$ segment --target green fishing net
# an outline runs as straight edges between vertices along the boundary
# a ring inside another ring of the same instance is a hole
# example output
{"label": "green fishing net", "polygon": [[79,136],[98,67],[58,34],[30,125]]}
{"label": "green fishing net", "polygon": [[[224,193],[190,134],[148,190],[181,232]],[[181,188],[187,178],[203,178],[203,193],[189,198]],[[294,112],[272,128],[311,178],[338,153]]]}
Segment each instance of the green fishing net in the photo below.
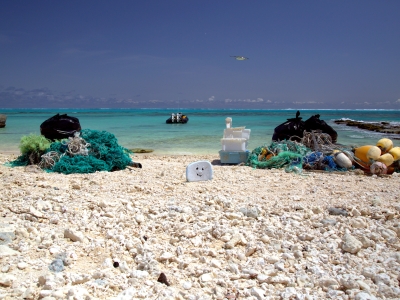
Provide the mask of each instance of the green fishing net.
{"label": "green fishing net", "polygon": [[[130,157],[131,151],[119,145],[115,136],[109,132],[85,129],[80,132],[80,137],[78,136],[64,140],[51,143],[45,154],[42,157],[42,162],[38,165],[50,172],[56,172],[65,174],[80,173],[93,173],[97,171],[109,171],[122,170],[133,164]],[[25,155],[22,155],[9,164],[12,166],[25,166],[29,164],[29,161]]]}
{"label": "green fishing net", "polygon": [[252,151],[246,163],[246,165],[256,168],[264,169],[281,168],[285,168],[285,171],[290,172],[301,172],[303,161],[303,157],[308,153],[312,151],[300,143],[293,141],[281,141],[279,142],[273,142],[268,146],[264,146],[258,147]]}
{"label": "green fishing net", "polygon": [[37,164],[41,160],[41,155],[45,153],[47,148],[48,148],[52,142],[41,135],[30,134],[21,138],[19,147],[22,154],[12,163],[12,166],[25,166],[29,164]]}

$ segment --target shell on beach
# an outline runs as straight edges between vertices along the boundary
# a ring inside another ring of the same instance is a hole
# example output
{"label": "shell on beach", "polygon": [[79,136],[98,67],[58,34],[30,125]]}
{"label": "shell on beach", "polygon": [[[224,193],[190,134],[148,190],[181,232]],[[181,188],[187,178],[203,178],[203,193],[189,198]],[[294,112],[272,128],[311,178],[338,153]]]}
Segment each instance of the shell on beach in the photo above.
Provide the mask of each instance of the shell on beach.
{"label": "shell on beach", "polygon": [[347,155],[342,152],[339,152],[334,155],[336,164],[343,168],[347,168],[347,169],[352,167],[352,162]]}
{"label": "shell on beach", "polygon": [[377,142],[376,146],[380,148],[383,154],[386,153],[393,148],[393,144],[392,140],[391,140],[387,138],[382,138]]}

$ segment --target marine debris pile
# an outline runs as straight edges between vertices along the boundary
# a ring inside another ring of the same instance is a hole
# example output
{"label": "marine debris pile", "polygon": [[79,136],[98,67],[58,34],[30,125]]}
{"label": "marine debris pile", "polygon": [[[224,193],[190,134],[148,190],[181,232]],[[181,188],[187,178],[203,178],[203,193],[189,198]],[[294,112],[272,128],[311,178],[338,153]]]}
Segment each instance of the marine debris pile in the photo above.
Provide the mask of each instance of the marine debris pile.
{"label": "marine debris pile", "polygon": [[395,172],[400,172],[400,147],[394,147],[392,140],[385,138],[380,139],[375,146],[371,145],[365,145],[357,148],[336,144],[337,138],[337,132],[330,126],[325,121],[321,120],[319,114],[313,116],[304,122],[300,116],[300,112],[298,110],[295,118],[289,119],[275,128],[271,144],[261,146],[253,150],[248,159],[246,165],[256,168],[266,169],[279,168],[284,168],[286,172],[291,172],[300,173],[304,170],[345,171],[353,170],[362,173],[380,175],[391,174]]}
{"label": "marine debris pile", "polygon": [[[329,147],[331,144],[330,139],[323,135],[313,132],[309,133],[305,132],[301,142],[288,140],[280,141],[273,141],[270,145],[258,147],[252,151],[246,165],[257,168],[269,169],[274,168],[285,168],[285,171],[299,173],[304,169],[313,170],[338,171],[345,171],[353,167],[351,161],[351,156],[347,150],[340,151]],[[311,144],[314,146],[314,150],[310,149]]]}
{"label": "marine debris pile", "polygon": [[358,169],[361,173],[381,175],[400,172],[400,147],[393,147],[393,143],[390,139],[384,138],[379,140],[375,146],[371,145],[367,145],[356,148],[347,148],[342,145],[332,145],[330,137],[318,132],[304,132],[302,140],[300,142],[288,140],[280,141],[274,141],[268,146],[260,146],[252,151],[246,163],[246,165],[256,168],[264,169],[283,168],[288,172],[300,173],[304,170],[345,171]]}
{"label": "marine debris pile", "polygon": [[338,134],[335,130],[324,121],[320,119],[320,115],[318,114],[312,116],[308,119],[306,121],[302,121],[302,117],[300,117],[300,111],[296,111],[296,117],[287,119],[287,121],[281,124],[275,128],[272,139],[273,141],[286,140],[293,140],[300,141],[303,137],[304,132],[308,132],[317,131],[325,134],[329,136],[332,143],[336,143]]}
{"label": "marine debris pile", "polygon": [[33,135],[22,137],[20,146],[21,154],[16,160],[10,163],[11,166],[22,166],[35,165],[49,172],[56,172],[65,174],[80,173],[93,173],[97,171],[111,171],[122,170],[129,166],[137,166],[132,161],[129,155],[131,151],[119,145],[115,136],[109,132],[86,129],[75,132],[73,137],[53,142],[40,135]]}

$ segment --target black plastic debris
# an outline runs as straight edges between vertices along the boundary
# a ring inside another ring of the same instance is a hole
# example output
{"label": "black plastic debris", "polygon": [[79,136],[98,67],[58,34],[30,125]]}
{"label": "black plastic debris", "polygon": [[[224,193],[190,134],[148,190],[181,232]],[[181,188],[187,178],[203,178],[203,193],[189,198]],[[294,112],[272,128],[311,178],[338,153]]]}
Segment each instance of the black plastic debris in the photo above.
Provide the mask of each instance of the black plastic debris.
{"label": "black plastic debris", "polygon": [[320,115],[318,114],[312,116],[308,119],[306,121],[302,121],[302,117],[300,117],[300,111],[297,111],[295,118],[286,119],[288,120],[281,124],[274,129],[274,133],[271,141],[281,141],[286,140],[301,141],[304,135],[304,131],[309,132],[315,131],[327,134],[331,137],[332,143],[336,143],[338,135],[336,131],[329,125],[325,121],[320,119]]}
{"label": "black plastic debris", "polygon": [[274,133],[272,139],[274,141],[280,141],[287,140],[291,139],[296,141],[300,141],[303,136],[303,133],[305,129],[305,124],[301,117],[300,118],[300,113],[298,110],[295,118],[287,119],[287,121],[281,124],[274,129]]}
{"label": "black plastic debris", "polygon": [[81,126],[78,118],[69,116],[66,114],[58,114],[43,122],[40,126],[40,131],[42,135],[51,140],[59,140],[74,136],[75,132],[79,132],[81,130]]}
{"label": "black plastic debris", "polygon": [[167,278],[165,274],[163,273],[161,273],[157,281],[164,284],[168,286],[170,286],[169,281],[168,283]]}

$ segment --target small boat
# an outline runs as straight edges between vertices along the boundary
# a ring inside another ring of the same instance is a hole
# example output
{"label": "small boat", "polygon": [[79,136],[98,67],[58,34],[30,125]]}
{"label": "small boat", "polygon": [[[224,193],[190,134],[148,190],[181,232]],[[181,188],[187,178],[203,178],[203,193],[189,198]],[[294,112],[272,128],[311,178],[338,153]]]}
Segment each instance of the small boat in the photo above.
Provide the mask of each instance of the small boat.
{"label": "small boat", "polygon": [[166,121],[167,124],[183,124],[187,123],[189,119],[188,118],[187,116],[179,112],[179,113],[176,114],[172,113],[170,119],[169,117]]}

